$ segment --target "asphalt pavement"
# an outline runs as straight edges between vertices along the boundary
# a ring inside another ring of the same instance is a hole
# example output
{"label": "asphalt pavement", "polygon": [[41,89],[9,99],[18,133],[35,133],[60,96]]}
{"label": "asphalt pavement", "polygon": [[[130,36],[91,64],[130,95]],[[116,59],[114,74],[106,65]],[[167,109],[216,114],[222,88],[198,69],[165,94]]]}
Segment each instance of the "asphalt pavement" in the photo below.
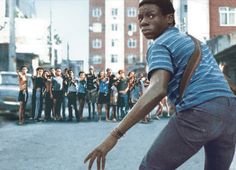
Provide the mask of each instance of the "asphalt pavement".
{"label": "asphalt pavement", "polygon": [[[4,125],[0,127],[0,169],[3,170],[86,170],[87,166],[82,162],[88,153],[106,137],[106,135],[119,123],[107,122],[103,121],[99,122],[95,121],[83,121],[78,123],[74,120],[73,122],[29,122],[23,126],[19,126],[16,120],[2,124]],[[108,154],[106,162],[106,170],[137,170],[144,155],[160,131],[168,122],[168,118],[164,118],[160,120],[153,120],[147,124],[139,123],[132,128],[124,137],[120,139],[115,148]],[[202,149],[177,170],[204,170],[204,153]],[[236,170],[236,156],[235,156],[230,170]]]}

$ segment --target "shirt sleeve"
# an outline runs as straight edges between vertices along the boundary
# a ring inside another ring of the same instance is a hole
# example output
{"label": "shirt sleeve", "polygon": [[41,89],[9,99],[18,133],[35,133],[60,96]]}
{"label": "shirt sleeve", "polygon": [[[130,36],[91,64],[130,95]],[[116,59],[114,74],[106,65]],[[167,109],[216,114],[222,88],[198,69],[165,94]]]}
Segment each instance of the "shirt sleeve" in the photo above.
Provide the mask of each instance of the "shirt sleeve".
{"label": "shirt sleeve", "polygon": [[147,57],[148,69],[148,78],[150,81],[151,75],[155,70],[162,69],[168,71],[169,71],[172,75],[174,71],[173,69],[172,58],[170,51],[165,46],[157,44],[153,44],[153,45],[148,51]]}

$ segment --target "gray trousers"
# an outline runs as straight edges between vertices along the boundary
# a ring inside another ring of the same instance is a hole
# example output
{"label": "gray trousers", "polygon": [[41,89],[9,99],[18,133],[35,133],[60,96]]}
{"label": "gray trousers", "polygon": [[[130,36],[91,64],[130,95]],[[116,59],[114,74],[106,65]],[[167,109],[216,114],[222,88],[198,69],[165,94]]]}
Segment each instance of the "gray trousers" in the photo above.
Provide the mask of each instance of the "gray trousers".
{"label": "gray trousers", "polygon": [[172,117],[166,127],[162,131],[153,144],[143,159],[139,168],[139,170],[174,170],[196,153],[204,146],[205,152],[205,170],[228,170],[234,156],[236,139],[236,98],[223,97],[219,97],[206,102],[191,109],[177,113]]}

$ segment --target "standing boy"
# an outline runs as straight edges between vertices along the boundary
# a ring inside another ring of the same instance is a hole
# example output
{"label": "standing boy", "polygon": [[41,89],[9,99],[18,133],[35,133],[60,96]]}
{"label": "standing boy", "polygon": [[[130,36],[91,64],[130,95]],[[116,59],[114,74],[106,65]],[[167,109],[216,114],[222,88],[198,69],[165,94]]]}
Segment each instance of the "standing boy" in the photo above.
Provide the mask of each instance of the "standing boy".
{"label": "standing boy", "polygon": [[26,105],[28,98],[28,83],[27,76],[26,74],[28,70],[26,66],[22,66],[19,73],[19,71],[17,71],[17,72],[19,80],[19,92],[18,101],[20,102],[19,113],[19,125],[20,125],[24,124],[25,118],[25,113]]}
{"label": "standing boy", "polygon": [[141,170],[169,170],[176,169],[188,159],[204,147],[205,151],[205,170],[225,170],[229,169],[231,163],[235,152],[236,134],[236,99],[230,89],[214,58],[206,44],[200,43],[201,60],[185,90],[181,98],[179,90],[180,84],[184,71],[189,59],[194,52],[195,44],[191,37],[186,34],[182,33],[175,27],[174,13],[174,9],[170,0],[142,0],[139,5],[139,13],[138,17],[141,31],[146,38],[154,40],[147,53],[147,62],[149,67],[148,76],[150,80],[150,84],[144,93],[128,114],[113,132],[107,137],[105,141],[89,154],[85,161],[90,160],[90,168],[96,158],[97,160],[97,165],[105,167],[105,155],[112,149],[119,139],[124,133],[152,110],[161,99],[167,95],[171,101],[176,105],[176,114],[170,120],[167,125],[161,132],[145,156],[139,168]]}

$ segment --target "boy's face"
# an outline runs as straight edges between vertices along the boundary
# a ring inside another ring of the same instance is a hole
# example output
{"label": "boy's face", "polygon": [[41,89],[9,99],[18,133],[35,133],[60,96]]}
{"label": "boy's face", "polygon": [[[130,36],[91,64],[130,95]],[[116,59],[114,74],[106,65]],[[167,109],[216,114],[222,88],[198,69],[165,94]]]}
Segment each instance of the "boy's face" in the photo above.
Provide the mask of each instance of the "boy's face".
{"label": "boy's face", "polygon": [[28,70],[27,67],[23,67],[21,70],[22,73],[27,73]]}
{"label": "boy's face", "polygon": [[39,69],[38,71],[38,75],[41,76],[42,76],[44,70],[43,69]]}
{"label": "boy's face", "polygon": [[57,76],[61,76],[61,69],[56,69],[56,73],[55,71],[56,75]]}
{"label": "boy's face", "polygon": [[55,69],[51,69],[51,72],[54,76],[56,71]]}
{"label": "boy's face", "polygon": [[125,73],[123,72],[121,72],[120,75],[121,78],[125,78]]}
{"label": "boy's face", "polygon": [[50,74],[48,71],[45,71],[43,74],[44,77],[47,78],[51,75]]}
{"label": "boy's face", "polygon": [[169,26],[169,24],[171,24],[170,16],[174,17],[173,16],[172,14],[164,15],[162,14],[160,9],[157,5],[153,4],[143,4],[139,9],[139,13],[138,17],[139,23],[140,28],[144,36],[148,39],[155,39],[163,33]]}
{"label": "boy's face", "polygon": [[105,73],[106,72],[102,71],[100,73],[101,78],[104,78],[105,77]]}
{"label": "boy's face", "polygon": [[135,77],[135,73],[134,72],[130,72],[129,78],[130,77]]}
{"label": "boy's face", "polygon": [[90,75],[91,74],[95,73],[94,72],[94,69],[93,68],[89,68]]}
{"label": "boy's face", "polygon": [[109,77],[111,74],[112,73],[110,69],[108,70],[107,71],[107,76]]}
{"label": "boy's face", "polygon": [[85,73],[80,73],[80,77],[81,79],[85,79],[86,75],[85,77]]}
{"label": "boy's face", "polygon": [[28,70],[27,67],[23,67],[21,70],[23,74],[26,74]]}
{"label": "boy's face", "polygon": [[73,77],[74,75],[73,71],[69,71],[69,73],[68,71],[69,77]]}

